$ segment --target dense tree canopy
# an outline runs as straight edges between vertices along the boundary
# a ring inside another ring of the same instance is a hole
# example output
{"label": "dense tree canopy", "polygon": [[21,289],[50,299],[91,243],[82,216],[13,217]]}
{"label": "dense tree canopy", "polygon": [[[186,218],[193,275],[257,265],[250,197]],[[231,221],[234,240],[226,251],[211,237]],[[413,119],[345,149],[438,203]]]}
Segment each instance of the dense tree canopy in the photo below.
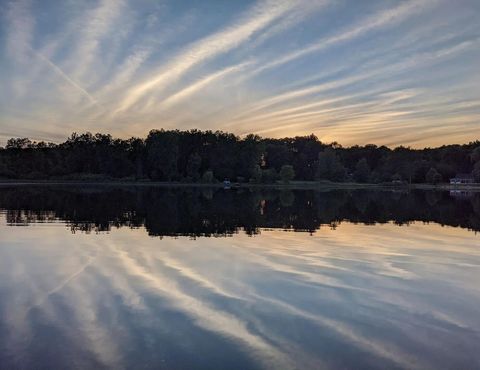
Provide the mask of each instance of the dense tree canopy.
{"label": "dense tree canopy", "polygon": [[212,182],[226,179],[242,182],[268,182],[297,180],[304,181],[320,180],[368,182],[376,183],[389,182],[393,180],[417,183],[445,181],[459,173],[472,174],[476,179],[480,180],[480,140],[463,145],[450,145],[437,148],[415,149],[403,147],[391,148],[372,145],[343,147],[336,143],[326,144],[313,135],[279,139],[265,139],[253,134],[242,138],[230,133],[194,130],[186,131],[153,129],[146,138],[116,139],[107,134],[73,133],[65,142],[58,144],[31,141],[27,138],[11,138],[4,148],[0,148],[0,178],[23,179],[84,179],[88,180],[107,179],[153,180],[158,181]]}

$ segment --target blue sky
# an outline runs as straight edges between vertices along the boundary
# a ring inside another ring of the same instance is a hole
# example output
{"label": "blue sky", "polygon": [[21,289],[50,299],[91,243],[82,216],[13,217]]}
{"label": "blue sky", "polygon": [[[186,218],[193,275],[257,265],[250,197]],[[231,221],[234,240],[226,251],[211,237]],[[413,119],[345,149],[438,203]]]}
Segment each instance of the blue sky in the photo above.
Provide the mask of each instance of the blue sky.
{"label": "blue sky", "polygon": [[323,142],[337,141],[345,145],[370,143],[419,147],[468,142],[480,138],[480,0],[325,0],[209,1],[99,0],[92,1],[0,0],[0,146],[10,137],[29,137],[36,140],[62,141],[72,132],[106,132],[120,137],[145,136],[151,128],[206,129],[230,131],[240,135],[255,133],[267,137],[282,137],[315,133]]}

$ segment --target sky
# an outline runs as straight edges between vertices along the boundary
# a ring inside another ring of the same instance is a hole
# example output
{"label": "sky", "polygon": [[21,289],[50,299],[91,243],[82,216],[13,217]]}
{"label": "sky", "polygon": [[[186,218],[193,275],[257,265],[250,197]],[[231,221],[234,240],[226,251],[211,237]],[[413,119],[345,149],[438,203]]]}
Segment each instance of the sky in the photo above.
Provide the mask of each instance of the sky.
{"label": "sky", "polygon": [[73,132],[109,133],[116,137],[146,136],[151,129],[192,129],[229,131],[241,136],[252,132],[266,138],[314,134],[324,142],[337,141],[343,145],[368,144],[420,147],[469,142],[480,138],[480,0],[264,0],[255,1],[73,0],[0,0],[0,146],[10,137],[28,137],[34,140],[61,142]]}

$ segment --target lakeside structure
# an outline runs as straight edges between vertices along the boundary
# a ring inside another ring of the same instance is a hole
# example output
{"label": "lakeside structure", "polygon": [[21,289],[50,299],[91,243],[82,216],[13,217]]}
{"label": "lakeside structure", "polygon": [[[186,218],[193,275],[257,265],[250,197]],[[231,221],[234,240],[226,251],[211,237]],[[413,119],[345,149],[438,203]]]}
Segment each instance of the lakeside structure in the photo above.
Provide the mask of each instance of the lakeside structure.
{"label": "lakeside structure", "polygon": [[470,174],[457,174],[455,177],[450,179],[450,184],[454,185],[463,184],[474,184],[475,182],[474,176]]}

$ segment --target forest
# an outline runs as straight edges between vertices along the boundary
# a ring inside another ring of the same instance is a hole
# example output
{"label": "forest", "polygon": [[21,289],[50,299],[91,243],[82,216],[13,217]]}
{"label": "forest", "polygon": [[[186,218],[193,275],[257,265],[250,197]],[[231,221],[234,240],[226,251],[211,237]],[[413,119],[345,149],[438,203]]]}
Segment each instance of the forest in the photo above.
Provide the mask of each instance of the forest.
{"label": "forest", "polygon": [[337,143],[323,143],[314,135],[278,139],[266,138],[251,134],[241,138],[229,132],[188,130],[151,130],[146,139],[139,138],[119,139],[107,134],[74,133],[63,143],[36,142],[25,138],[11,138],[4,147],[0,147],[0,179],[106,181],[110,180],[214,183],[227,179],[234,182],[265,183],[300,181],[321,181],[367,183],[442,183],[459,174],[471,176],[480,183],[480,140],[461,145],[447,145],[436,148],[414,149],[402,146],[394,148],[372,145],[344,147]]}

